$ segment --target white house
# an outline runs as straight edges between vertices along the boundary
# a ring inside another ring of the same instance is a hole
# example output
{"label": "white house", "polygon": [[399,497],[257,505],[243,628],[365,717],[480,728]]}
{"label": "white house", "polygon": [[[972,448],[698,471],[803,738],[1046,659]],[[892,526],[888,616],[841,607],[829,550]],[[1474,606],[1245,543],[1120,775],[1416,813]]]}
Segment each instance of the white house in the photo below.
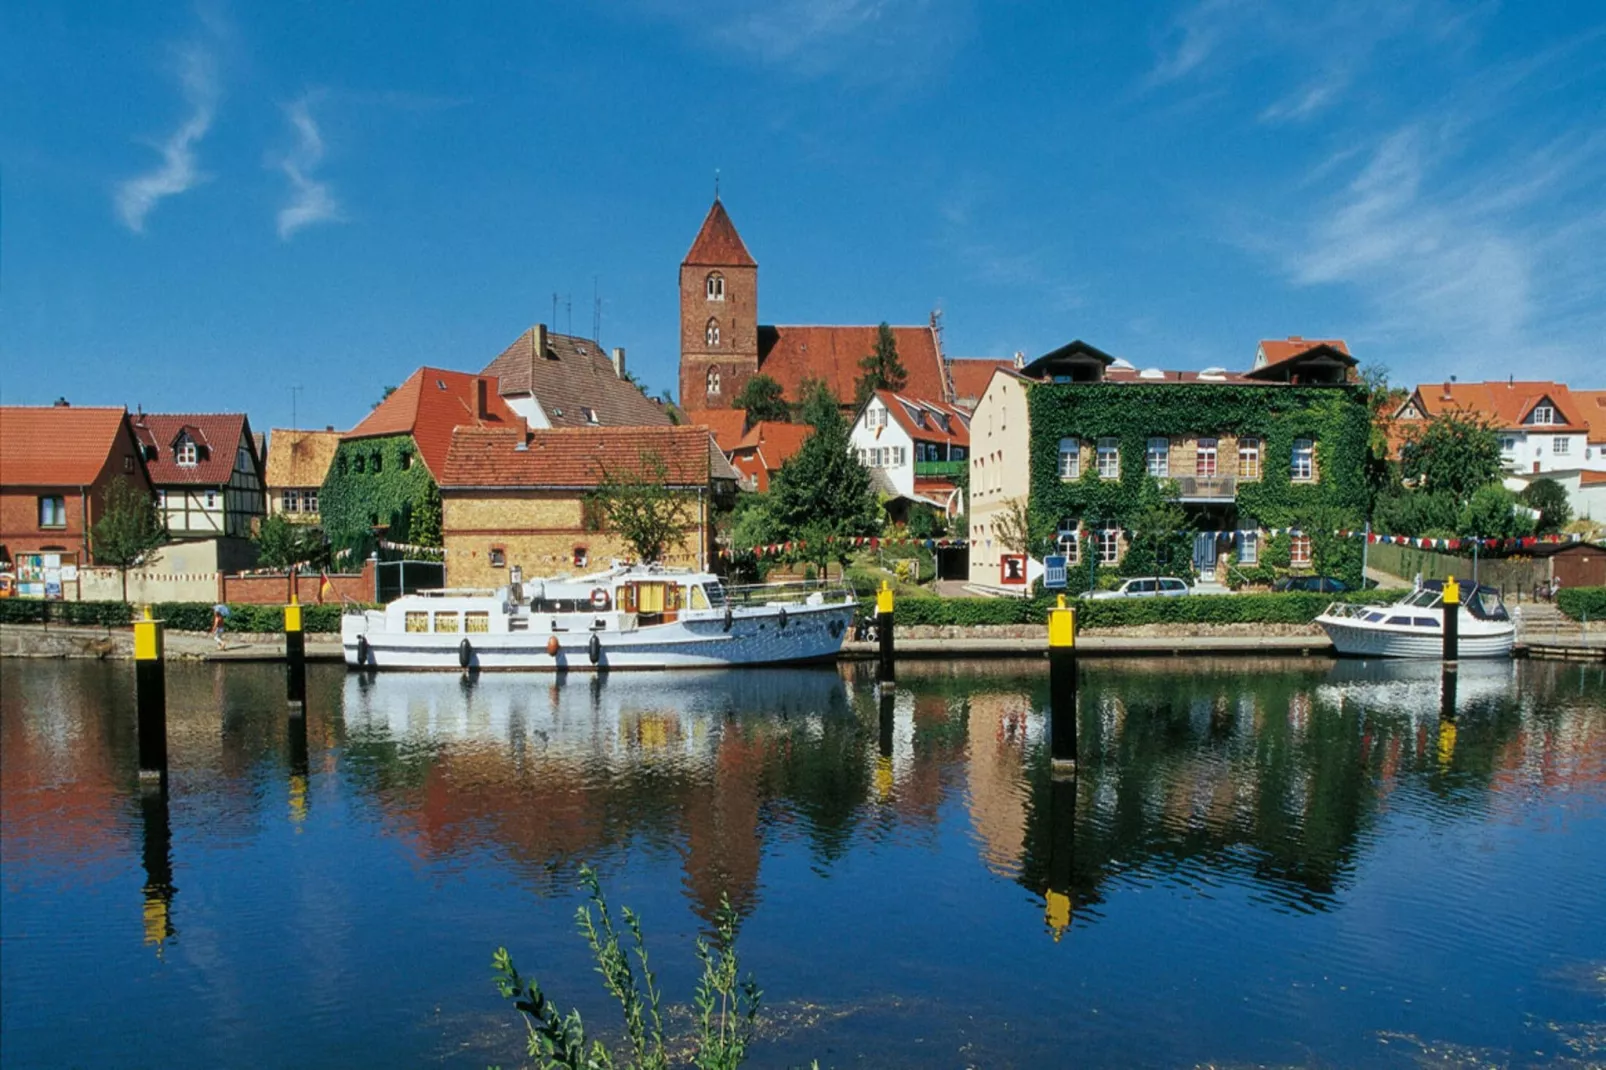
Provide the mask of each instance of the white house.
{"label": "white house", "polygon": [[964,510],[957,480],[966,468],[970,450],[970,416],[965,411],[947,403],[922,400],[884,390],[875,392],[857,411],[849,441],[859,460],[873,471],[877,483],[900,498],[932,506],[951,516]]}

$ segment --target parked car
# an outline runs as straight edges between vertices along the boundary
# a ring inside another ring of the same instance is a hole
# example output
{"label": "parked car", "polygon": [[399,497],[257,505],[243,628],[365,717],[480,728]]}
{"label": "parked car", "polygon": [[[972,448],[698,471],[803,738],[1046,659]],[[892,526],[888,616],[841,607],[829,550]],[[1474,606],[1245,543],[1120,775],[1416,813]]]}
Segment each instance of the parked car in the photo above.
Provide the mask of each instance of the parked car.
{"label": "parked car", "polygon": [[1273,587],[1273,591],[1287,591],[1325,593],[1337,593],[1351,590],[1345,582],[1334,577],[1320,576],[1286,576],[1276,581]]}
{"label": "parked car", "polygon": [[1094,592],[1091,597],[1095,599],[1176,596],[1186,595],[1191,592],[1184,580],[1172,577],[1131,578],[1114,590]]}

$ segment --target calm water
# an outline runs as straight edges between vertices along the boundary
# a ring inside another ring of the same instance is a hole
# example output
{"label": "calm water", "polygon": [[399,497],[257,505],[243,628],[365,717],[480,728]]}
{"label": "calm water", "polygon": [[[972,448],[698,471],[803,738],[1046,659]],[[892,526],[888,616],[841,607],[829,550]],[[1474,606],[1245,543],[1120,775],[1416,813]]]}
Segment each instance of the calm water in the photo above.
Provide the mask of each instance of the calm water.
{"label": "calm water", "polygon": [[1043,663],[906,666],[891,701],[879,703],[866,678],[830,670],[572,678],[355,676],[315,666],[304,749],[288,728],[275,666],[169,666],[172,780],[166,800],[137,786],[130,664],[5,663],[0,702],[0,1059],[6,1066],[519,1065],[523,1030],[489,983],[490,952],[505,942],[522,968],[595,1025],[616,1023],[573,927],[578,866],[595,864],[613,901],[638,908],[670,999],[687,1000],[695,977],[692,944],[725,891],[741,913],[741,954],[764,988],[771,1018],[753,1065],[971,1066],[1267,1064],[1308,1066],[1599,1065],[1606,1059],[1606,676],[1601,667],[1537,663],[1465,667],[1452,731],[1441,725],[1437,667],[1186,661],[1085,664],[1080,776],[1055,782],[1047,762]]}

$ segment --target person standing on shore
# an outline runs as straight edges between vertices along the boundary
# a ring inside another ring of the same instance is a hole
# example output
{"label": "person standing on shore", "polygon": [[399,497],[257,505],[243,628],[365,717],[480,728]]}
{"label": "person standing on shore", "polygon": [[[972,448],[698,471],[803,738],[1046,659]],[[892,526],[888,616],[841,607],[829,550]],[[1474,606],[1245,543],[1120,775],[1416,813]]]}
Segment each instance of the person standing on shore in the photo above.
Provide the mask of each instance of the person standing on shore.
{"label": "person standing on shore", "polygon": [[225,605],[219,604],[214,606],[214,610],[212,622],[212,636],[219,650],[226,649],[223,637],[225,629],[225,623],[228,610]]}

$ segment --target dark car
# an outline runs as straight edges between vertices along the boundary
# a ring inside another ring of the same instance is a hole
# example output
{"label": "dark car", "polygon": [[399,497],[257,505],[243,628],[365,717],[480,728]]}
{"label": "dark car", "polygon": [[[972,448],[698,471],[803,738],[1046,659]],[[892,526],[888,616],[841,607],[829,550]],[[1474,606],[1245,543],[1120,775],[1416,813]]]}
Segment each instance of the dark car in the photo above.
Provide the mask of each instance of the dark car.
{"label": "dark car", "polygon": [[1318,576],[1288,576],[1277,580],[1273,587],[1274,591],[1289,591],[1323,593],[1334,593],[1345,592],[1350,589],[1346,583],[1334,577]]}

